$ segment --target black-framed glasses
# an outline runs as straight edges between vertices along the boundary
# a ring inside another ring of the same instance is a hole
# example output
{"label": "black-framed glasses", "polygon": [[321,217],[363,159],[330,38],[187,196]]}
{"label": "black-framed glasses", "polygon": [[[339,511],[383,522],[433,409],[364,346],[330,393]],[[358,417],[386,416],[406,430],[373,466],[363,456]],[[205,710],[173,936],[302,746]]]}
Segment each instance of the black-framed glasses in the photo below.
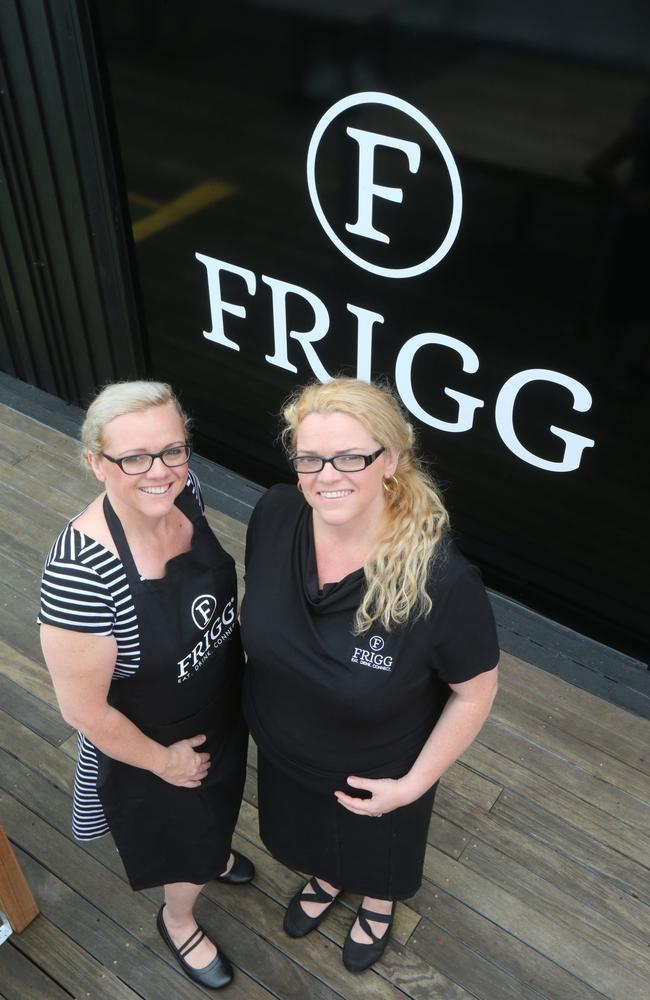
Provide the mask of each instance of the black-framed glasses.
{"label": "black-framed glasses", "polygon": [[145,453],[129,455],[118,459],[102,452],[102,456],[114,464],[118,465],[122,472],[128,475],[136,475],[148,472],[151,468],[155,459],[159,457],[165,466],[172,468],[186,464],[190,460],[191,446],[187,444],[170,447],[158,453]]}
{"label": "black-framed glasses", "polygon": [[358,472],[362,471],[374,462],[386,449],[382,447],[370,455],[356,454],[342,454],[327,458],[311,455],[302,455],[290,457],[289,461],[295,472],[302,474],[309,474],[321,472],[326,463],[331,463],[337,471],[348,473]]}

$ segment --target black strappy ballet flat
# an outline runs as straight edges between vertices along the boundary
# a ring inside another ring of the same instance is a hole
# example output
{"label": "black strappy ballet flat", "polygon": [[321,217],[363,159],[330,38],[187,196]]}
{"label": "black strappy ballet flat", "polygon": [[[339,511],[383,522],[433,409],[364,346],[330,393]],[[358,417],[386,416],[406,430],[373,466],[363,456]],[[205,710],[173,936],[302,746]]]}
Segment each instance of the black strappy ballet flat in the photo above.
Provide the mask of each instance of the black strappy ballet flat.
{"label": "black strappy ballet flat", "polygon": [[[342,956],[343,962],[348,971],[355,972],[362,972],[378,961],[385,949],[389,939],[395,908],[395,904],[389,914],[379,913],[360,907],[357,914],[361,928],[372,940],[369,944],[356,942],[351,938],[351,933],[355,920],[345,939]],[[381,937],[377,937],[370,926],[369,920],[389,925]]]}
{"label": "black strappy ballet flat", "polygon": [[190,936],[180,947],[176,947],[167,930],[162,916],[164,903],[158,913],[156,922],[159,933],[188,977],[202,986],[212,989],[219,989],[228,985],[233,980],[233,969],[227,958],[219,952],[210,964],[202,968],[193,968],[184,959],[206,936],[201,927],[197,925],[197,929]]}
{"label": "black strappy ballet flat", "polygon": [[[297,938],[303,937],[318,926],[324,918],[338,894],[333,896],[322,887],[314,875],[307,884],[292,897],[285,914],[283,926],[285,931],[290,937]],[[301,901],[328,904],[317,917],[312,917],[307,914],[301,905]],[[306,886],[311,886],[313,893],[305,893]]]}

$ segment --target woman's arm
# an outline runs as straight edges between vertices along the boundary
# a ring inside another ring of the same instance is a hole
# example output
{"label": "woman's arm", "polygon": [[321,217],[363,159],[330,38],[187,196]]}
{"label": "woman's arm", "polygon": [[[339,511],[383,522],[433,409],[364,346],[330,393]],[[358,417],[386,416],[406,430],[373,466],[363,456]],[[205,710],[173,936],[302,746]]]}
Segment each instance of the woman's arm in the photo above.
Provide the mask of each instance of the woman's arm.
{"label": "woman's arm", "polygon": [[351,811],[361,815],[373,816],[387,812],[415,801],[430,788],[472,743],[480,731],[488,715],[497,692],[497,666],[465,682],[450,685],[452,692],[439,719],[409,772],[399,779],[370,779],[355,777],[348,778],[348,783],[355,788],[365,789],[372,792],[372,798],[358,799],[338,790],[335,794],[339,802]]}
{"label": "woman's arm", "polygon": [[107,697],[115,665],[117,648],[113,636],[99,636],[60,628],[44,624],[41,628],[41,645],[62,715],[66,722],[80,731],[100,750],[113,759],[151,771],[169,783],[186,787],[197,787],[208,772],[209,755],[192,749],[205,741],[205,735],[198,735],[166,747],[149,738],[122,713],[108,704]]}

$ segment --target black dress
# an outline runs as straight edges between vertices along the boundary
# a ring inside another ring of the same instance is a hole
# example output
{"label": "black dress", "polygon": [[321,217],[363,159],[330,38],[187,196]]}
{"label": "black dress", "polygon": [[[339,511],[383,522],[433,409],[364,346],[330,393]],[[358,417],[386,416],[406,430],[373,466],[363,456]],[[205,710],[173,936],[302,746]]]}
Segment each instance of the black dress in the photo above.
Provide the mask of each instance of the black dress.
{"label": "black dress", "polygon": [[175,502],[194,525],[191,550],[168,561],[164,578],[143,581],[137,570],[120,522],[106,498],[104,512],[126,574],[136,612],[140,637],[140,665],[134,677],[112,680],[107,699],[146,734],[164,746],[203,733],[208,739],[199,749],[211,753],[210,771],[199,787],[188,788],[171,785],[147,770],[118,762],[98,751],[99,767],[97,791],[132,888],[141,889],[174,882],[205,883],[225,870],[242,796],[245,773],[247,733],[241,714],[241,683],[243,660],[237,617],[236,575],[233,560],[221,547],[188,488]]}
{"label": "black dress", "polygon": [[358,816],[338,804],[334,791],[365,796],[347,785],[347,776],[400,777],[409,771],[449,699],[449,683],[460,683],[496,666],[499,653],[493,616],[480,576],[447,538],[441,546],[429,579],[433,608],[428,618],[387,632],[377,625],[360,638],[352,635],[353,619],[365,586],[362,569],[319,591],[310,508],[294,487],[280,486],[272,488],[258,503],[248,529],[246,561],[246,593],[242,608],[242,636],[248,659],[244,688],[244,712],[259,749],[259,789],[260,833],[269,850],[286,865],[323,877],[338,887],[378,898],[406,899],[419,889],[435,787],[411,804],[378,818]]}

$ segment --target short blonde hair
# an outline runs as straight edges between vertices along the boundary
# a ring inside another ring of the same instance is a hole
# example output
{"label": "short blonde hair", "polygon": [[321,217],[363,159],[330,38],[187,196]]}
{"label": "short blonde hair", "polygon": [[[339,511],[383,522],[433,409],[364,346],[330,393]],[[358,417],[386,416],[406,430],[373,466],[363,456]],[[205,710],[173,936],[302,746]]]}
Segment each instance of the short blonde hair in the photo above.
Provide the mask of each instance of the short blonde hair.
{"label": "short blonde hair", "polygon": [[427,586],[430,565],[441,537],[449,524],[449,518],[438,489],[416,455],[414,432],[397,399],[387,385],[368,383],[354,378],[338,377],[326,383],[313,383],[296,391],[286,402],[283,409],[284,428],[280,436],[288,453],[295,452],[299,423],[310,413],[346,413],[360,421],[379,445],[399,456],[394,478],[385,484],[385,500],[389,521],[386,531],[376,544],[365,566],[366,591],[355,617],[355,634],[365,633],[378,621],[386,630],[429,613],[432,605]]}
{"label": "short blonde hair", "polygon": [[168,384],[149,380],[113,382],[101,389],[88,408],[80,434],[84,460],[88,451],[98,457],[105,448],[105,429],[108,423],[118,417],[133,413],[139,413],[152,407],[172,403],[182,421],[187,434],[189,430],[189,419],[183,410],[174,392]]}

